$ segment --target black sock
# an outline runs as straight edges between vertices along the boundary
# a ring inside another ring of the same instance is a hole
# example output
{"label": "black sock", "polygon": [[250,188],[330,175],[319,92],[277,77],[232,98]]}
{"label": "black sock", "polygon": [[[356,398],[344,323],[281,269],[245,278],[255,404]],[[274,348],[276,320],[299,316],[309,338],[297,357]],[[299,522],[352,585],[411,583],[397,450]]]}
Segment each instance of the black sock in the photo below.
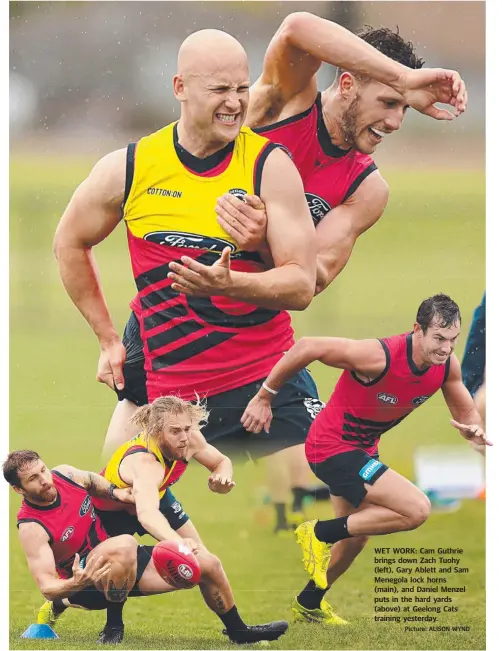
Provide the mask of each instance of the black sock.
{"label": "black sock", "polygon": [[319,609],[322,599],[327,592],[329,588],[325,589],[319,589],[313,580],[310,580],[307,584],[303,590],[298,596],[297,599],[300,605],[307,609],[311,610],[315,609]]}
{"label": "black sock", "polygon": [[59,615],[66,610],[67,606],[64,605],[63,602],[62,598],[57,598],[53,600],[53,611],[55,615]]}
{"label": "black sock", "polygon": [[115,628],[124,626],[122,615],[125,602],[109,602],[107,608],[107,617],[106,626]]}
{"label": "black sock", "polygon": [[349,516],[347,516],[325,521],[318,521],[315,526],[314,531],[316,536],[320,541],[331,544],[347,538],[352,537],[347,528],[347,521]]}
{"label": "black sock", "polygon": [[276,528],[287,528],[286,511],[286,505],[283,503],[275,503],[276,517],[277,518],[276,523]]}
{"label": "black sock", "polygon": [[223,614],[219,616],[225,627],[227,631],[246,630],[247,626],[241,618],[239,614],[236,606],[234,605],[230,610]]}
{"label": "black sock", "polygon": [[297,486],[292,488],[293,495],[293,499],[292,512],[299,512],[303,510],[303,501],[306,496],[310,494],[310,491],[302,487]]}

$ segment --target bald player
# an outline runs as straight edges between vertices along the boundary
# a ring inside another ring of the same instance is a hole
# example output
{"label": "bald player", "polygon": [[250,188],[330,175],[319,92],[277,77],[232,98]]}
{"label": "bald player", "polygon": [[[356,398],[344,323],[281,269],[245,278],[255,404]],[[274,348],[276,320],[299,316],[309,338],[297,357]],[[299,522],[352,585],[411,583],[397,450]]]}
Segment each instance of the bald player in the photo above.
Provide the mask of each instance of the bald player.
{"label": "bald player", "polygon": [[[313,298],[315,282],[315,256],[314,229],[298,171],[283,148],[243,126],[249,100],[249,74],[247,58],[242,46],[227,33],[205,29],[188,37],[181,47],[172,89],[182,108],[180,120],[120,150],[103,157],[75,192],[60,222],[55,237],[55,251],[65,289],[97,335],[101,350],[97,378],[137,405],[122,372],[126,351],[109,315],[91,250],[124,220],[137,293],[132,303],[134,328],[139,332],[146,373],[146,401],[174,393],[187,401],[205,397],[210,417],[204,432],[206,439],[229,451],[247,452],[254,458],[303,443],[311,423],[304,401],[319,402],[316,387],[306,370],[300,371],[284,388],[277,401],[281,416],[270,436],[249,436],[240,423],[242,412],[276,362],[294,344],[289,310],[305,309]],[[217,197],[227,193],[237,196],[258,195],[266,206],[268,222],[266,243],[274,264],[268,269],[259,251],[245,251],[218,224],[215,209]]]}

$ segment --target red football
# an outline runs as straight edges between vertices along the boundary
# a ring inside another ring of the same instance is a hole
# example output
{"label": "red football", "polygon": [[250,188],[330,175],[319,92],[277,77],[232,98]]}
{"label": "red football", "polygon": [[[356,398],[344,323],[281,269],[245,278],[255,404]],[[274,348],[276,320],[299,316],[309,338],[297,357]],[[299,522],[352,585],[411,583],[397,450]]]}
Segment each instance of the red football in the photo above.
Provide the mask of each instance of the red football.
{"label": "red football", "polygon": [[186,589],[191,588],[198,584],[200,579],[200,567],[194,555],[182,542],[170,541],[163,541],[154,546],[152,554],[153,561],[157,571],[164,581],[173,586],[182,589]]}

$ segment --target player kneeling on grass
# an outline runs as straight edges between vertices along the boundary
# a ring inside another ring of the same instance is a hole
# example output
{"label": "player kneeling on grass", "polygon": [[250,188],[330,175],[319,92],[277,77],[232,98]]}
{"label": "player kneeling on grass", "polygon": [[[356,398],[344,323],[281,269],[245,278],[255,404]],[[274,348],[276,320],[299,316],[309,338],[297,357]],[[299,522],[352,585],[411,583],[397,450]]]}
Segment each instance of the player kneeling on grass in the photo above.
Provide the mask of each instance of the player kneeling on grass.
{"label": "player kneeling on grass", "polygon": [[131,487],[135,502],[134,507],[105,499],[93,500],[108,535],[135,534],[142,535],[148,533],[158,540],[180,542],[195,554],[201,570],[200,590],[208,607],[219,616],[225,627],[225,632],[233,642],[250,643],[266,640],[275,640],[288,629],[287,621],[276,621],[263,625],[247,626],[238,613],[227,577],[219,559],[205,548],[195,527],[169,488],[174,483],[179,480],[191,462],[196,461],[210,471],[208,482],[209,489],[216,493],[226,494],[235,487],[231,460],[206,441],[200,430],[208,415],[202,405],[189,402],[175,396],[163,396],[138,409],[133,416],[133,422],[143,429],[141,433],[117,449],[103,471],[105,478],[121,488]]}
{"label": "player kneeling on grass", "polygon": [[307,459],[315,475],[329,486],[336,519],[305,522],[294,532],[303,550],[305,568],[312,579],[293,602],[293,618],[299,621],[322,622],[335,625],[347,623],[335,614],[323,597],[329,588],[348,568],[362,550],[369,535],[380,535],[415,529],[424,523],[430,513],[430,501],[419,488],[381,462],[378,457],[378,443],[382,434],[393,428],[440,389],[453,417],[452,423],[466,439],[480,445],[489,445],[472,398],[462,382],[459,362],[453,353],[460,331],[461,318],[457,304],[443,293],[422,301],[412,332],[383,339],[356,340],[324,337],[302,339],[289,350],[274,368],[243,414],[242,423],[249,432],[267,431],[273,416],[271,407],[275,394],[289,377],[315,360],[344,370],[326,407],[315,419],[308,434],[305,447]]}

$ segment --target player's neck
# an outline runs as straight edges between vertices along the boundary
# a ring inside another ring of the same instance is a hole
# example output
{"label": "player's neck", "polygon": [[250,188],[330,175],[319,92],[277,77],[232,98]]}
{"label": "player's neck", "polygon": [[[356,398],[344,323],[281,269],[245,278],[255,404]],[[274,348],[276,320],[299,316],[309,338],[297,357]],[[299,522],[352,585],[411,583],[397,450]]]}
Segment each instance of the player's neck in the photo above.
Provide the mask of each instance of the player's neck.
{"label": "player's neck", "polygon": [[424,361],[422,354],[421,349],[417,340],[414,334],[412,334],[412,359],[417,368],[422,371],[430,367],[432,365],[428,361]]}
{"label": "player's neck", "polygon": [[321,100],[324,122],[332,143],[341,149],[350,149],[351,147],[345,140],[342,124],[342,119],[344,107],[342,97],[331,87],[321,93]]}
{"label": "player's neck", "polygon": [[225,148],[228,143],[214,140],[208,140],[206,135],[197,130],[193,125],[188,124],[186,119],[182,117],[179,121],[177,125],[178,142],[181,147],[194,156],[201,159],[212,155]]}

